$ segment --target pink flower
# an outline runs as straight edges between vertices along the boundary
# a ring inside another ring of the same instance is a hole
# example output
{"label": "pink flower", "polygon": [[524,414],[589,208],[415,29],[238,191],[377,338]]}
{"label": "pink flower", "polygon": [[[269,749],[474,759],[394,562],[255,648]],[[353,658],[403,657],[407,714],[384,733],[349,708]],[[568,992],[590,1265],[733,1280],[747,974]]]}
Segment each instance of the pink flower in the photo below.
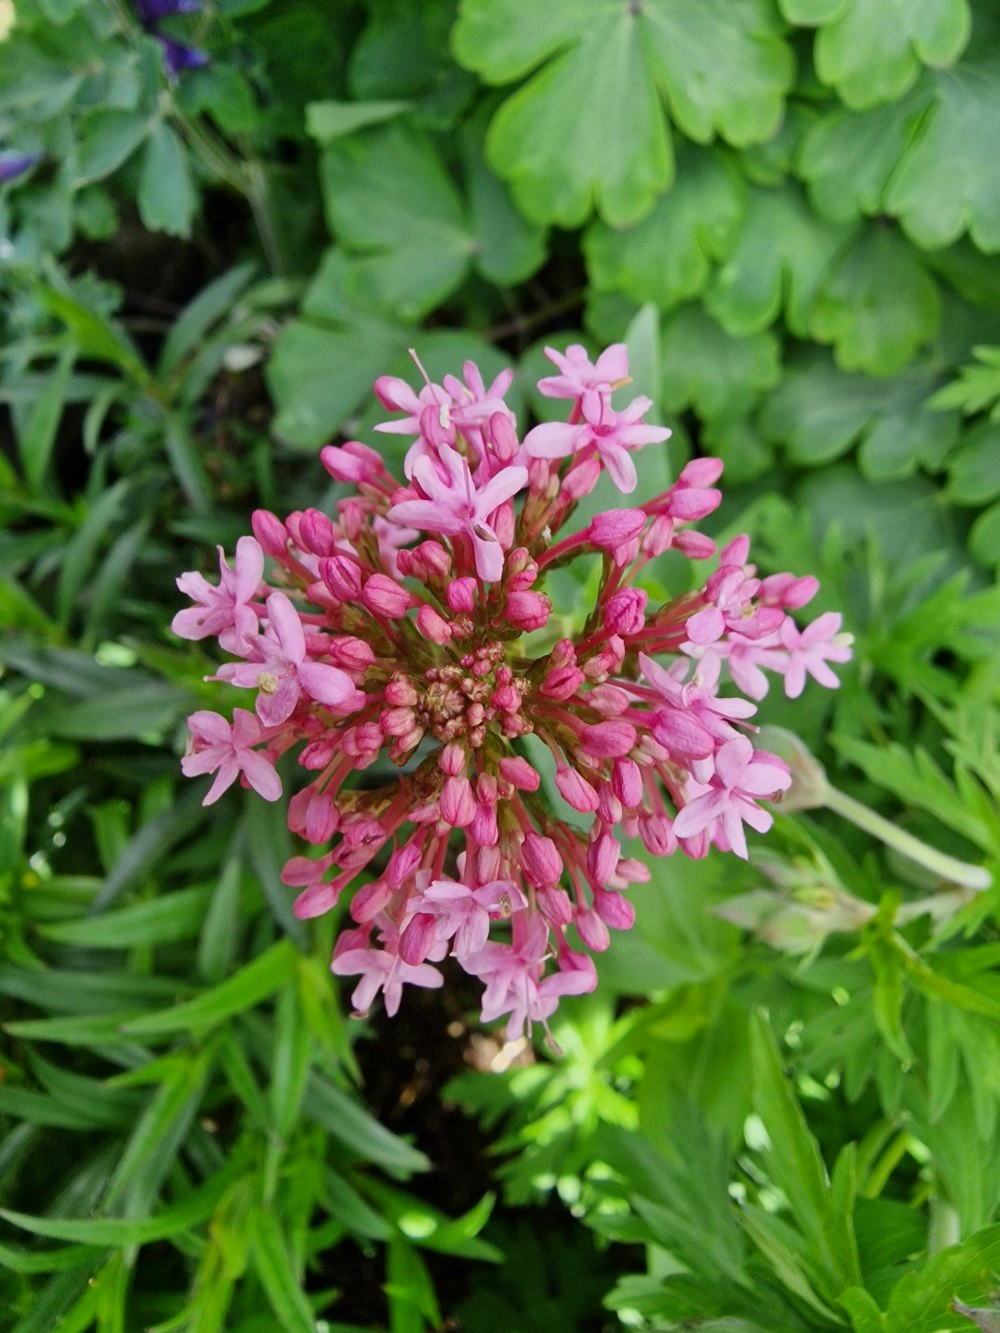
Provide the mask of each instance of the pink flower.
{"label": "pink flower", "polygon": [[402,501],[392,506],[387,515],[390,520],[428,532],[467,536],[474,547],[476,571],[480,579],[489,582],[499,581],[503,570],[503,548],[491,520],[497,509],[526,486],[528,479],[527,469],[518,465],[508,466],[497,473],[480,489],[476,489],[466,460],[455,450],[445,446],[438,450],[437,460],[426,455],[416,460],[413,469],[413,480],[424,498]]}
{"label": "pink flower", "polygon": [[527,898],[511,880],[495,880],[476,888],[454,880],[441,879],[428,883],[419,896],[417,910],[435,917],[435,935],[438,942],[454,938],[454,950],[457,957],[461,958],[477,952],[486,944],[492,919],[505,919],[527,906]]}
{"label": "pink flower", "polygon": [[[760,580],[743,536],[725,546],[717,570],[674,596],[663,588],[686,586],[655,566],[663,552],[695,562],[714,552],[712,540],[690,527],[718,504],[719,460],[697,458],[659,498],[573,523],[577,504],[606,471],[621,490],[636,485],[631,452],[670,433],[642,423],[647,399],[616,412],[611,394],[627,380],[626,348],[616,344],[592,363],[581,346],[549,355],[561,373],[542,380],[544,394],[570,399],[566,420],[523,434],[505,402],[509,371],[487,386],[475,364],[417,392],[401,380],[382,378],[375,389],[384,405],[404,418],[380,428],[415,436],[399,481],[375,451],[356,441],[323,451],[326,468],[349,491],[330,513],[310,507],[281,519],[260,510],[252,519],[257,539],[241,539],[232,570],[221,557],[219,587],[191,573],[179,582],[197,603],[174,622],[188,637],[215,637],[233,658],[213,677],[257,692],[256,715],[237,708],[232,725],[213,713],[194,713],[184,773],[216,773],[208,802],[239,778],[271,800],[281,791],[273,766],[278,757],[299,777],[288,808],[288,828],[311,848],[287,862],[281,881],[297,891],[295,915],[311,919],[346,899],[354,923],[336,942],[331,970],[358,977],[352,1002],[365,1013],[380,992],[394,1014],[406,984],[439,988],[445,956],[484,982],[483,1019],[506,1015],[510,1037],[547,1022],[561,998],[594,988],[595,964],[568,941],[573,928],[584,949],[601,952],[635,915],[624,889],[651,880],[648,866],[622,852],[637,837],[650,856],[704,856],[711,846],[746,857],[744,822],[762,831],[772,820],[758,800],[786,789],[789,775],[778,759],[755,751],[738,729],[756,712],[748,697],[767,691],[763,668],[784,673],[787,693],[797,693],[808,674],[832,684],[831,665],[849,654],[838,616],[824,617],[800,633],[785,616],[815,592],[815,581],[781,573]],[[275,591],[264,582],[264,552],[274,563]],[[557,634],[539,633],[558,614]]]}
{"label": "pink flower", "polygon": [[618,490],[629,493],[636,489],[637,477],[629,452],[646,444],[665,441],[671,434],[669,429],[639,424],[642,417],[652,404],[648,398],[638,396],[621,414],[612,409],[606,397],[589,389],[582,395],[582,424],[545,423],[530,431],[524,441],[525,452],[531,457],[554,459],[576,454],[593,446]]}
{"label": "pink flower", "polygon": [[[367,930],[344,932],[338,941],[330,969],[337,975],[361,974],[361,978],[350,999],[356,1013],[366,1015],[379,992],[383,991],[386,1011],[391,1018],[399,1010],[403,985],[408,984],[437,989],[443,985],[443,976],[427,962],[414,965],[405,962],[398,953],[399,932],[387,918],[382,918],[383,924],[380,933],[382,949],[367,943]],[[443,957],[445,950],[444,946],[434,951],[437,958]]]}
{"label": "pink flower", "polygon": [[273,802],[280,797],[282,788],[280,780],[272,765],[265,756],[254,751],[252,747],[264,739],[260,724],[253,714],[241,708],[235,708],[232,726],[220,715],[210,711],[197,711],[187,719],[194,747],[181,761],[182,772],[188,777],[216,771],[216,777],[202,803],[207,806],[214,803],[242,774],[249,785],[266,800]]}
{"label": "pink flower", "polygon": [[592,365],[585,348],[578,344],[569,345],[564,355],[549,347],[545,347],[545,355],[560,369],[561,375],[544,378],[538,382],[539,392],[549,398],[581,398],[586,391],[593,390],[609,394],[614,388],[629,383],[627,346],[620,343],[609,347],[600,354],[596,363]]}
{"label": "pink flower", "polygon": [[238,540],[233,568],[227,565],[222,547],[218,548],[220,572],[219,586],[210,585],[198,572],[187,572],[177,579],[178,589],[198,604],[174,615],[171,628],[178,637],[195,641],[211,636],[219,638],[221,646],[228,651],[241,652],[243,643],[256,636],[258,629],[258,615],[249,604],[258,592],[263,574],[264,556],[258,541],[245,535]]}
{"label": "pink flower", "polygon": [[291,716],[304,689],[309,698],[345,714],[356,710],[363,701],[350,676],[339,668],[318,663],[307,657],[304,632],[298,614],[285,593],[275,592],[267,600],[268,629],[253,644],[254,660],[243,664],[227,664],[220,669],[217,677],[244,688],[257,688],[256,712],[268,726],[279,726]]}
{"label": "pink flower", "polygon": [[785,619],[779,631],[779,641],[788,654],[787,664],[784,669],[786,695],[790,698],[798,698],[804,688],[807,674],[827,688],[838,688],[839,681],[826,662],[844,663],[850,659],[853,636],[839,632],[842,621],[841,614],[826,612],[800,632],[790,617]]}
{"label": "pink flower", "polygon": [[532,915],[524,922],[524,914],[516,919],[514,946],[490,942],[466,960],[466,968],[471,974],[487,979],[482,1004],[483,1021],[490,1022],[507,1012],[511,1014],[505,1031],[508,1041],[525,1034],[533,1022],[545,1023],[557,1007],[559,998],[564,995],[586,993],[596,986],[596,973],[590,960],[574,954],[574,960],[580,964],[541,978],[547,950],[547,932],[540,917]]}
{"label": "pink flower", "polygon": [[672,825],[677,838],[687,838],[720,826],[732,852],[746,860],[748,853],[742,825],[746,823],[759,832],[765,832],[773,823],[772,815],[757,804],[757,798],[775,798],[791,785],[791,777],[786,765],[775,756],[763,751],[755,751],[747,737],[738,736],[722,745],[715,757],[715,772],[705,793],[697,796],[680,810]]}

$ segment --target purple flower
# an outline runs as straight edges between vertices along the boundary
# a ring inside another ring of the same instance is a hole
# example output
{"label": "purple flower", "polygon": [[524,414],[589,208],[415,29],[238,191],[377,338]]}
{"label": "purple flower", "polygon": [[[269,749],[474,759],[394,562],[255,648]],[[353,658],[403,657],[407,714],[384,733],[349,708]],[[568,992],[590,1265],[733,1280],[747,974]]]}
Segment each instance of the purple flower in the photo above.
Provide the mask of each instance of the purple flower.
{"label": "purple flower", "polygon": [[27,173],[44,158],[45,153],[25,153],[13,151],[0,152],[0,184],[12,181]]}
{"label": "purple flower", "polygon": [[210,61],[209,55],[200,49],[167,36],[157,33],[155,35],[163,48],[166,66],[170,74],[175,77],[185,70],[205,67]]}

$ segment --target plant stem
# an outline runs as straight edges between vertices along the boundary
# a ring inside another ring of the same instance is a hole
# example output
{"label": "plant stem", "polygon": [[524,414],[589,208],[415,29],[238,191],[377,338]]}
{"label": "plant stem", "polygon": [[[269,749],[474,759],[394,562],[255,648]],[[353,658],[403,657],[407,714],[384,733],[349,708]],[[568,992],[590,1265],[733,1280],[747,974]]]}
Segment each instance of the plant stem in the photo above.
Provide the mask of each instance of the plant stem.
{"label": "plant stem", "polygon": [[975,890],[985,890],[993,885],[992,875],[983,867],[971,865],[935,849],[834,787],[826,783],[823,804],[829,809],[845,818],[891,847],[910,860],[923,866],[949,883]]}

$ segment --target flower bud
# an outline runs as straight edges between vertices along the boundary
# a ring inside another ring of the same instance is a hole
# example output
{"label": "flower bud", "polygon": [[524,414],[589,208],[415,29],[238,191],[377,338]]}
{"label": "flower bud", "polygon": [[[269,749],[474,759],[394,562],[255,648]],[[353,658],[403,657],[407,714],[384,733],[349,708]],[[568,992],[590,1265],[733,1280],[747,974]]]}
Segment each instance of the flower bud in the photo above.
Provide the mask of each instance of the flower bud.
{"label": "flower bud", "polygon": [[251,515],[251,523],[254,534],[260,546],[266,554],[279,559],[287,555],[288,533],[284,524],[270,511],[258,509]]}
{"label": "flower bud", "polygon": [[620,930],[632,928],[635,920],[635,910],[633,904],[620,892],[597,890],[593,894],[595,912],[602,921],[613,928]]}
{"label": "flower bud", "polygon": [[526,834],[521,849],[522,864],[527,878],[534,887],[539,888],[549,885],[555,885],[561,877],[563,870],[563,861],[552,839],[532,831]]}

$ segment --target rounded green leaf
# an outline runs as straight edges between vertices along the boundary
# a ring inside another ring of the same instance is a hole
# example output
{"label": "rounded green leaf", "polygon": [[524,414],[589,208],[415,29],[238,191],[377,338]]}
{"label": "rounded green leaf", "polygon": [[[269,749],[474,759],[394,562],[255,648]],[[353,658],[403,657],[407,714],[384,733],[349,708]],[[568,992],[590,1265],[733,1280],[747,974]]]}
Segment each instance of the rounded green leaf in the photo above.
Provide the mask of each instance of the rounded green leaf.
{"label": "rounded green leaf", "polygon": [[430,136],[406,124],[392,123],[331,141],[321,156],[321,180],[328,223],[338,240],[358,257],[344,280],[352,297],[367,307],[394,313],[407,321],[420,318],[454,291],[467,274],[473,242],[458,191]]}
{"label": "rounded green leaf", "polygon": [[770,326],[784,308],[789,329],[799,336],[806,336],[815,293],[837,255],[853,233],[850,228],[820,219],[807,206],[799,188],[790,183],[776,190],[752,190],[745,224],[734,252],[718,271],[706,296],[706,309],[729,333],[740,336],[758,332]]}
{"label": "rounded green leaf", "polygon": [[933,96],[933,83],[927,78],[922,80],[903,98],[869,110],[856,112],[841,108],[820,120],[806,132],[799,155],[798,174],[807,182],[810,199],[820,213],[835,221],[845,221],[863,214],[874,215],[881,211],[883,197],[889,178],[912,139],[916,129]]}
{"label": "rounded green leaf", "polygon": [[980,250],[990,253],[1000,251],[1000,173],[996,168],[997,145],[1000,140],[1000,58],[994,53],[964,63],[954,70],[935,76],[935,104],[890,181],[884,199],[885,208],[899,217],[904,230],[921,248],[936,249],[953,243],[966,229]]}
{"label": "rounded green leaf", "polygon": [[970,36],[970,16],[966,0],[850,0],[822,29],[816,38],[815,55],[817,72],[823,81],[835,87],[846,104],[857,109],[896,99],[912,85],[924,63],[939,68],[949,66],[959,57]]}
{"label": "rounded green leaf", "polygon": [[876,224],[865,230],[823,281],[813,307],[809,328],[816,340],[834,343],[836,360],[844,370],[862,370],[875,375],[890,375],[901,369],[933,335],[940,320],[940,299],[936,284],[911,247],[897,233]]}
{"label": "rounded green leaf", "polygon": [[713,263],[726,258],[737,241],[746,211],[746,190],[742,179],[729,157],[715,148],[703,149],[684,144],[678,151],[677,177],[672,187],[658,199],[651,214],[634,227],[616,231],[602,221],[594,221],[583,240],[590,280],[600,290],[620,290],[637,302],[651,301],[666,311],[700,294],[708,283]]}
{"label": "rounded green leaf", "polygon": [[673,171],[671,147],[660,100],[645,58],[636,18],[621,7],[617,16],[587,19],[580,42],[530,80],[500,108],[487,136],[487,160],[510,183],[519,208],[532,220],[576,227],[596,208],[612,225],[627,225],[642,217],[671,179]]}
{"label": "rounded green leaf", "polygon": [[740,338],[731,336],[697,306],[687,306],[665,323],[662,347],[664,369],[663,402],[666,409],[677,410],[690,405],[704,418],[737,415],[751,406],[762,390],[774,387],[780,379],[780,349],[777,340],[768,332]]}
{"label": "rounded green leaf", "polygon": [[669,105],[674,122],[690,137],[703,143],[718,133],[737,147],[768,140],[780,126],[785,94],[794,82],[795,68],[793,54],[781,36],[781,25],[770,0],[700,0],[695,6],[684,0],[647,0],[640,6],[644,22],[643,35],[651,67]]}

